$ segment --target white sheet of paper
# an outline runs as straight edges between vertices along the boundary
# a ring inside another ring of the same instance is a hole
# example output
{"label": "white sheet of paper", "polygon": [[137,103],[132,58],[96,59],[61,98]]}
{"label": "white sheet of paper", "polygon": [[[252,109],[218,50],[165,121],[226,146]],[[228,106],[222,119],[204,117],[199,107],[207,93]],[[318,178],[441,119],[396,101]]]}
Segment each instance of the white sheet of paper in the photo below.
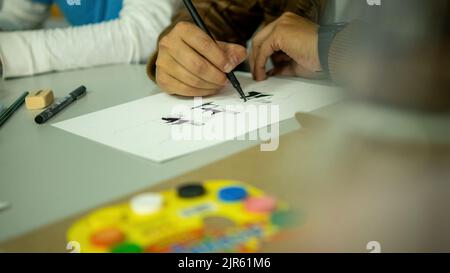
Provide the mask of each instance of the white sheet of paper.
{"label": "white sheet of paper", "polygon": [[[296,112],[309,112],[337,101],[339,97],[334,88],[321,86],[290,80],[273,78],[263,82],[254,82],[248,74],[239,74],[238,77],[245,92],[255,91],[274,96],[267,98],[253,99],[244,104],[232,87],[225,88],[220,94],[213,97],[202,99],[202,103],[213,103],[216,110],[223,110],[230,105],[241,111],[221,112],[212,115],[210,111],[194,110],[201,114],[201,119],[197,121],[191,114],[176,109],[190,109],[194,107],[194,99],[172,96],[162,93],[61,122],[52,125],[58,128],[125,152],[158,162],[169,160],[181,156],[227,141],[227,139],[185,140],[174,139],[173,126],[179,126],[174,130],[191,129],[194,133],[209,128],[224,128],[231,140],[239,136],[266,127],[273,122],[267,116],[256,123],[237,130],[233,128],[224,127],[224,120],[231,116],[238,122],[250,118],[246,110],[256,106],[278,106],[279,112],[279,122],[293,117]],[[164,117],[182,117],[191,121],[178,125],[173,125],[161,119]]]}

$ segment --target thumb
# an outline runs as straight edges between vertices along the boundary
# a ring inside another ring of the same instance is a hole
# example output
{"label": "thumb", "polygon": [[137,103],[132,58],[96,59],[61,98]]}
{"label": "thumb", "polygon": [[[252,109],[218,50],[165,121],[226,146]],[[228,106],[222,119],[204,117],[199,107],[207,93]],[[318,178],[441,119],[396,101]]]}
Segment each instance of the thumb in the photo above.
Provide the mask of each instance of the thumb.
{"label": "thumb", "polygon": [[247,52],[246,48],[240,45],[236,44],[222,42],[218,42],[220,48],[224,51],[233,67],[233,69],[240,64],[246,60],[247,56]]}

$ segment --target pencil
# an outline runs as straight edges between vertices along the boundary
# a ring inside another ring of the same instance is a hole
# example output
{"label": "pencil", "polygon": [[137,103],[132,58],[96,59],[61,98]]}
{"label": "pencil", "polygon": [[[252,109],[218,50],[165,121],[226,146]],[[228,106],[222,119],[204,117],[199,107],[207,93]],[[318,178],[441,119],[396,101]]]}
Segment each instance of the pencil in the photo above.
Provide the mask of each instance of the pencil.
{"label": "pencil", "polygon": [[0,128],[24,103],[25,102],[25,98],[28,96],[29,92],[24,92],[9,108],[0,115]]}

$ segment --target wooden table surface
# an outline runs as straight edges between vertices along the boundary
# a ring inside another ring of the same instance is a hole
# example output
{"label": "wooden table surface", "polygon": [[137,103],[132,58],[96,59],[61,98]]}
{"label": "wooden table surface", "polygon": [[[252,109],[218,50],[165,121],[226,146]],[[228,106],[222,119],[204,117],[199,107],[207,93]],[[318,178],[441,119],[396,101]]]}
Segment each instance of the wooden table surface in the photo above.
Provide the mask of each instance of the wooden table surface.
{"label": "wooden table surface", "polygon": [[[304,223],[286,236],[263,247],[262,252],[368,252],[366,247],[369,242],[377,241],[384,252],[450,251],[450,218],[449,213],[450,171],[442,166],[450,166],[450,146],[416,142],[400,143],[369,138],[353,133],[335,131],[328,123],[309,115],[298,115],[304,128],[281,137],[279,150],[272,152],[260,152],[258,146],[151,187],[147,191],[156,191],[178,186],[184,183],[209,179],[235,179],[252,184],[285,201],[304,218]],[[77,215],[2,244],[0,250],[7,252],[67,252],[65,236],[70,225],[82,215]],[[128,200],[128,196],[117,202]]]}

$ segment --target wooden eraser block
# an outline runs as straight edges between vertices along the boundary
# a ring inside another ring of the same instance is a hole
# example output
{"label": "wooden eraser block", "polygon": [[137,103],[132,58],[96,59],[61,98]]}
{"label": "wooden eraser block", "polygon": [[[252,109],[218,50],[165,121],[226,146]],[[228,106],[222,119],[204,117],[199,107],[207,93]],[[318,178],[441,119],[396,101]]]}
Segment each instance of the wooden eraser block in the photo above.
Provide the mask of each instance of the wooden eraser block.
{"label": "wooden eraser block", "polygon": [[35,110],[42,109],[47,107],[53,103],[54,99],[53,91],[48,89],[46,90],[40,90],[33,93],[27,96],[25,100],[26,106],[27,109],[31,110]]}

